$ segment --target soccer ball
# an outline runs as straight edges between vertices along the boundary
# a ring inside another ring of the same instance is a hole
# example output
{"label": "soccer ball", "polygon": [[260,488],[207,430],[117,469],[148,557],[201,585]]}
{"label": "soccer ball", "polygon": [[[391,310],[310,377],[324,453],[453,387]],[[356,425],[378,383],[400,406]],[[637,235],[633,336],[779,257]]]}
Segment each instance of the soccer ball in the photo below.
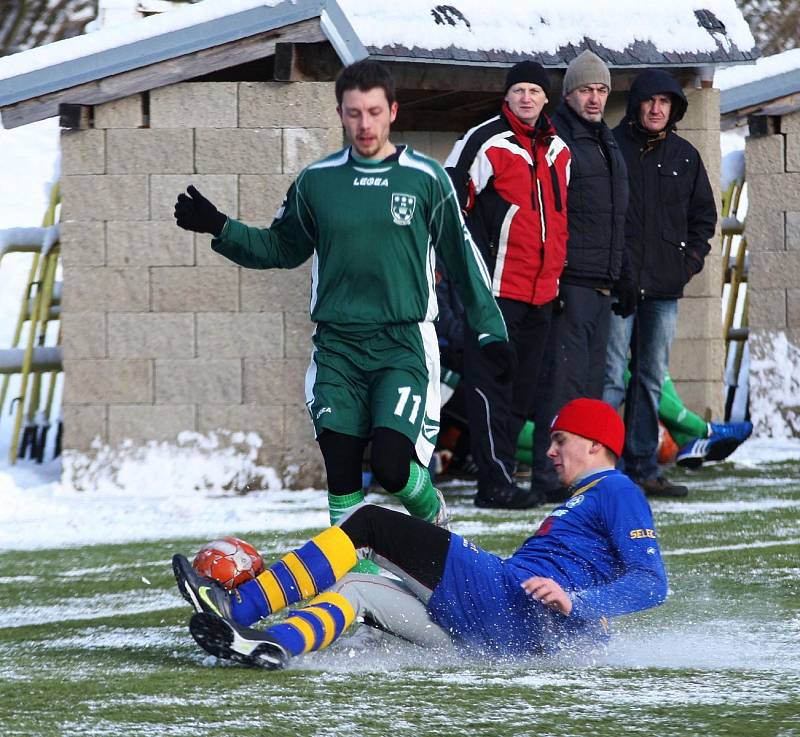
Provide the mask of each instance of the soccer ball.
{"label": "soccer ball", "polygon": [[199,575],[212,578],[219,582],[227,589],[232,589],[259,575],[264,569],[263,559],[254,546],[236,537],[224,537],[205,544],[198,552],[193,561],[193,566]]}
{"label": "soccer ball", "polygon": [[659,464],[665,465],[674,462],[679,448],[669,432],[662,423],[659,422],[659,442],[657,452],[657,459]]}

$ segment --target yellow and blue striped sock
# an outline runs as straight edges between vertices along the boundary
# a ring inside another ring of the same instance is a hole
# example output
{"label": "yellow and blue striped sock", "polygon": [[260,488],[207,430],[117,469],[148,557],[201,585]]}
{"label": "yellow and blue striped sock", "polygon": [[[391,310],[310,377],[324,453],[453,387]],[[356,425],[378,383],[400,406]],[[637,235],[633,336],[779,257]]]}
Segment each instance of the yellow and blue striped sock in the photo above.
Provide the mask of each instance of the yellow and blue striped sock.
{"label": "yellow and blue striped sock", "polygon": [[314,598],[306,607],[291,612],[285,620],[266,629],[265,632],[271,636],[288,651],[295,656],[327,647],[345,631],[355,619],[355,610],[347,599],[339,593],[328,592]]}
{"label": "yellow and blue striped sock", "polygon": [[236,622],[249,626],[272,613],[324,591],[351,569],[357,561],[357,554],[351,540],[340,527],[331,527],[313,538],[303,546],[285,556],[259,575],[256,579],[245,583],[235,589],[231,598],[232,616]]}

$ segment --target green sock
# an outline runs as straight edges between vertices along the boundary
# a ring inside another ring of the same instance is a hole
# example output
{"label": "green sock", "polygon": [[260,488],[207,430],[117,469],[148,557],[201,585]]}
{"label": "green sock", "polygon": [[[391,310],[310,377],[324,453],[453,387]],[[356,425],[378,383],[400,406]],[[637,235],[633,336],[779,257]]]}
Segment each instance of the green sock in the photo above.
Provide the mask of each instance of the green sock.
{"label": "green sock", "polygon": [[365,491],[362,489],[352,493],[343,495],[334,495],[328,492],[328,502],[331,525],[336,525],[338,521],[358,507],[363,505],[365,497]]}
{"label": "green sock", "polygon": [[405,487],[394,495],[401,501],[410,514],[427,521],[434,520],[439,510],[440,503],[429,475],[428,470],[412,460],[410,466],[409,477]]}
{"label": "green sock", "polygon": [[[328,502],[331,525],[335,525],[348,514],[364,504],[365,492],[363,489],[352,493],[343,495],[334,495],[328,492]],[[380,574],[381,568],[370,560],[364,559],[359,559],[357,563],[350,569],[350,572],[359,573]]]}
{"label": "green sock", "polygon": [[705,438],[708,433],[708,425],[701,417],[687,409],[678,395],[671,378],[667,375],[663,384],[659,406],[659,417],[665,426],[670,432],[678,445],[682,445],[694,438]]}
{"label": "green sock", "polygon": [[516,456],[516,460],[530,465],[532,457],[533,437],[535,427],[534,422],[529,420],[525,422],[519,434],[517,441]]}

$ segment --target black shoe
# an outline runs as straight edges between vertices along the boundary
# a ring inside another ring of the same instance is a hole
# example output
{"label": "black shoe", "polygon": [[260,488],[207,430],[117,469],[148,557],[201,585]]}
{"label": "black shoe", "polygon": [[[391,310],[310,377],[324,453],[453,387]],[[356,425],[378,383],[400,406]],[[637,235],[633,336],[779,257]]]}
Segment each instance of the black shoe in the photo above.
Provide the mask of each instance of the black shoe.
{"label": "black shoe", "polygon": [[688,495],[688,487],[682,485],[674,484],[663,477],[643,480],[635,480],[635,482],[643,491],[647,496],[680,498]]}
{"label": "black shoe", "polygon": [[483,508],[524,509],[535,507],[546,502],[543,496],[538,490],[525,490],[515,485],[506,485],[479,489],[474,500],[475,506]]}
{"label": "black shoe", "polygon": [[189,630],[197,644],[207,652],[219,658],[231,660],[248,665],[273,670],[284,668],[288,663],[290,656],[286,649],[267,633],[245,627],[207,612],[195,613],[190,620]]}
{"label": "black shoe", "polygon": [[218,581],[198,575],[188,559],[181,555],[177,554],[172,557],[172,565],[178,588],[182,596],[192,605],[196,612],[208,612],[231,620],[231,608],[230,595]]}

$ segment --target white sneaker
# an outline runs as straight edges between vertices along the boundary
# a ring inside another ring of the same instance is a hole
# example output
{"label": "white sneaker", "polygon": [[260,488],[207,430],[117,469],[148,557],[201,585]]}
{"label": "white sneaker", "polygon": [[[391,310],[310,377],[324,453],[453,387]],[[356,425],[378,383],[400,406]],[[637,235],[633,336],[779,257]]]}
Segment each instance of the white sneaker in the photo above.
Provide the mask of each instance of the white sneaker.
{"label": "white sneaker", "polygon": [[441,492],[436,488],[436,494],[439,501],[439,509],[436,515],[432,521],[432,523],[446,530],[450,531],[451,517],[447,505]]}

